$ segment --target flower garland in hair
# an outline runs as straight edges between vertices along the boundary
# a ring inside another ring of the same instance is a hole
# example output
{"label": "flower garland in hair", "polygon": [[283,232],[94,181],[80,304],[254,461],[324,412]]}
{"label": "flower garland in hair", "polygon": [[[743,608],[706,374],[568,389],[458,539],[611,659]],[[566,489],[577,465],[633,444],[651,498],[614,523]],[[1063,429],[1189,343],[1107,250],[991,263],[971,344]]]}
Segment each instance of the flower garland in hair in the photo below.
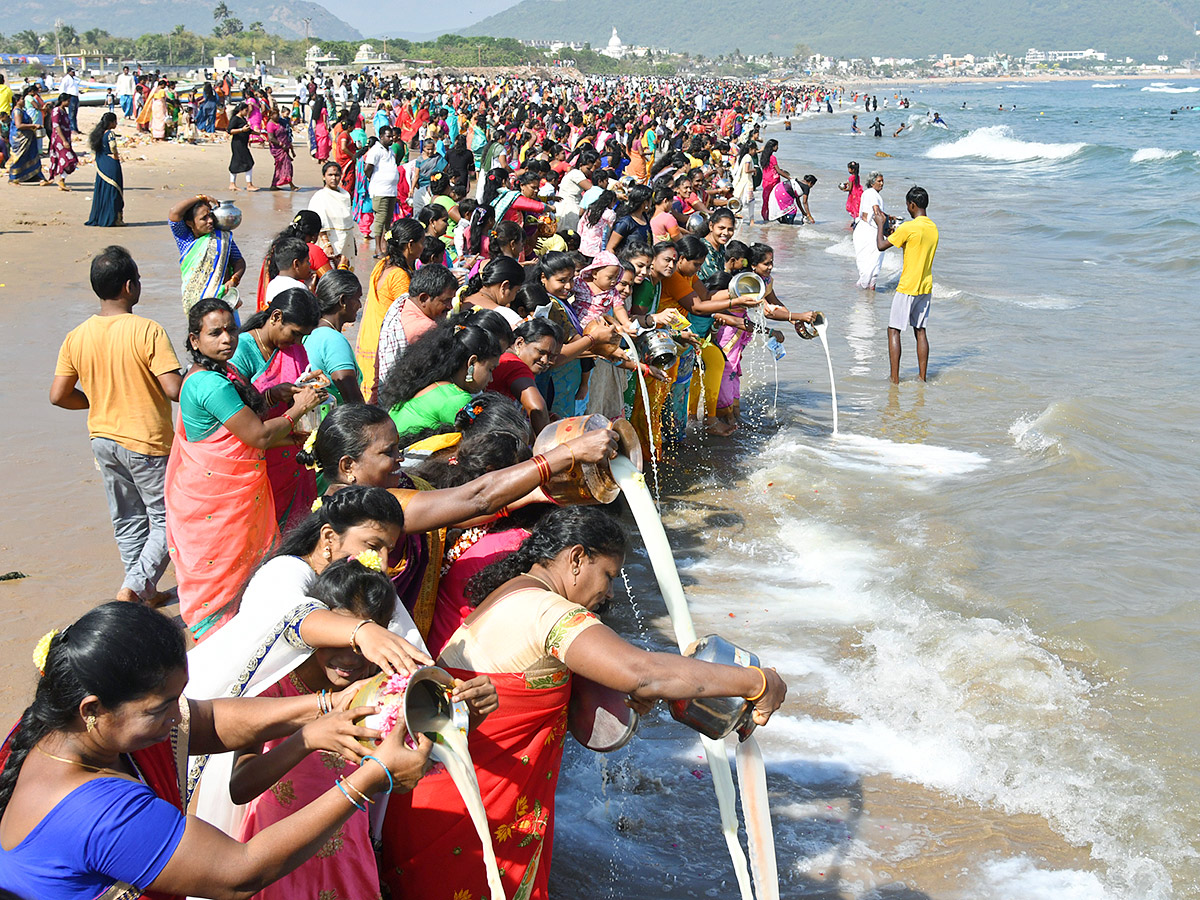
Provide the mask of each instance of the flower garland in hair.
{"label": "flower garland in hair", "polygon": [[[305,468],[311,471],[315,471],[319,468],[314,453],[318,430],[314,429],[309,434],[302,448],[303,452],[307,454],[312,461],[311,463],[305,463]],[[314,503],[314,512],[317,507]]]}
{"label": "flower garland in hair", "polygon": [[318,512],[322,508],[323,504],[323,497],[317,497],[312,503],[310,509],[311,512]]}
{"label": "flower garland in hair", "polygon": [[487,533],[487,527],[478,526],[464,530],[452,546],[445,551],[440,575],[445,576],[451,567],[464,553]]}
{"label": "flower garland in hair", "polygon": [[44,675],[51,643],[55,636],[59,634],[58,629],[52,629],[44,635],[37,643],[32,655],[32,659],[39,672],[40,675]]}
{"label": "flower garland in hair", "polygon": [[382,573],[384,568],[382,559],[379,553],[374,550],[366,550],[353,557],[357,562],[369,569]]}

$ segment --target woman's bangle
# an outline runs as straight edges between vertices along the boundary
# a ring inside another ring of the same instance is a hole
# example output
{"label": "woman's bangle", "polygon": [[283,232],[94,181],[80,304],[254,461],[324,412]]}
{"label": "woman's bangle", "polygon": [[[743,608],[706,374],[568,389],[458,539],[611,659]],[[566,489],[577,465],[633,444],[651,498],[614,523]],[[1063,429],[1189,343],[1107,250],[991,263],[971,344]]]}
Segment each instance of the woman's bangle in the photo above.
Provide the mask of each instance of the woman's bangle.
{"label": "woman's bangle", "polygon": [[360,811],[364,812],[368,811],[365,805],[360,805],[349,793],[343,784],[344,779],[340,778],[335,783],[338,790],[340,790],[351,805]]}
{"label": "woman's bangle", "polygon": [[755,695],[744,698],[749,702],[754,703],[761,699],[765,694],[767,690],[767,678],[763,669],[758,666],[751,666],[751,668],[759,672],[759,673],[762,678],[762,685],[760,690]]}
{"label": "woman's bangle", "polygon": [[383,770],[388,780],[388,786],[387,793],[391,793],[394,787],[394,780],[390,771],[375,755],[367,755],[363,757],[364,762],[369,761],[377,763]]}
{"label": "woman's bangle", "polygon": [[318,711],[318,718],[327,714],[331,711],[331,705],[329,697],[330,692],[326,689],[323,689],[317,693]]}
{"label": "woman's bangle", "polygon": [[361,655],[361,651],[356,642],[357,633],[363,626],[373,621],[369,619],[365,619],[357,623],[350,636],[349,645],[354,652]]}
{"label": "woman's bangle", "polygon": [[561,445],[571,454],[571,464],[567,471],[568,474],[575,468],[576,463],[576,459],[575,455],[573,451],[569,445],[569,442],[566,442]]}
{"label": "woman's bangle", "polygon": [[295,419],[288,413],[284,412],[282,416],[284,418],[289,422],[290,428],[289,430],[294,430],[296,423]]}
{"label": "woman's bangle", "polygon": [[374,801],[350,782],[346,779],[343,778],[342,780],[347,788],[360,798],[364,804],[369,806]]}
{"label": "woman's bangle", "polygon": [[539,474],[539,484],[544,485],[549,482],[553,474],[549,462],[543,454],[533,456],[532,461],[535,465]]}

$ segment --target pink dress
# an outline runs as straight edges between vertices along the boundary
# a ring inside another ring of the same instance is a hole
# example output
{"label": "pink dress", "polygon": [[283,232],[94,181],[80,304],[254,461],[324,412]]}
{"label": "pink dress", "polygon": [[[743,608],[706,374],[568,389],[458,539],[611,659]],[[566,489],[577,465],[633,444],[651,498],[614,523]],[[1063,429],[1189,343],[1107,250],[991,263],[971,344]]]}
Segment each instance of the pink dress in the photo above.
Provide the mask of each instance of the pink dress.
{"label": "pink dress", "polygon": [[[380,900],[379,876],[369,834],[369,821],[366,813],[356,811],[311,858],[294,871],[255,894],[255,900],[288,900],[328,898],[339,900]],[[337,754],[320,750],[309,755],[269,789],[250,803],[238,839],[244,842],[267,827],[282,820],[330,790],[340,776],[351,774],[358,767]],[[312,693],[293,671],[261,694],[265,697],[295,697]],[[263,746],[264,754],[283,741],[272,741]]]}
{"label": "pink dress", "polygon": [[49,165],[49,176],[51,180],[71,174],[77,169],[78,159],[71,146],[69,138],[64,136],[64,132],[69,133],[70,126],[67,111],[61,107],[55,105],[50,112],[51,119]]}
{"label": "pink dress", "polygon": [[850,216],[853,220],[857,220],[860,212],[860,204],[863,188],[857,175],[849,175],[847,182],[849,186],[848,196],[845,207]]}
{"label": "pink dress", "polygon": [[764,221],[768,221],[768,205],[774,186],[780,181],[779,177],[776,156],[772,155],[767,166],[763,168],[761,184],[762,194],[763,197],[761,214]]}

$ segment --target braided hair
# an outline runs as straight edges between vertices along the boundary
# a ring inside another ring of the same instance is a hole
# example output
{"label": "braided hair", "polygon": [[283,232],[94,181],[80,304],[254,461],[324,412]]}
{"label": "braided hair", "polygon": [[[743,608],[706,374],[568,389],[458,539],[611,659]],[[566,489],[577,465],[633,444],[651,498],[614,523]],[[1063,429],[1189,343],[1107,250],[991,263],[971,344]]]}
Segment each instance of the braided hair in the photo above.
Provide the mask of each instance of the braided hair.
{"label": "braided hair", "polygon": [[223,312],[233,318],[233,310],[224,300],[216,298],[205,298],[194,304],[188,312],[188,333],[185,343],[189,351],[193,366],[214,372],[229,380],[234,386],[244,404],[259,416],[266,411],[266,402],[263,395],[251,384],[241,378],[234,375],[227,363],[207,357],[201,353],[197,346],[193,345],[192,338],[198,336],[203,326],[203,321],[210,313]]}
{"label": "braided hair", "polygon": [[341,460],[347,457],[353,460],[360,460],[370,442],[367,429],[392,422],[387,411],[377,406],[366,404],[342,404],[334,407],[320,424],[311,451],[301,449],[295,457],[302,465],[313,467],[330,482],[335,480]]}
{"label": "braided hair", "polygon": [[500,344],[493,334],[475,325],[457,326],[447,322],[440,322],[411,345],[393,367],[379,389],[379,405],[388,410],[401,407],[423,389],[437,382],[451,380],[453,375],[465,366],[472,356],[482,359],[497,359],[501,354]]}
{"label": "braided hair", "polygon": [[161,687],[172,674],[186,669],[186,644],[182,633],[170,620],[145,605],[114,601],[94,608],[50,640],[44,668],[31,705],[24,712],[8,743],[9,755],[0,774],[0,817],[7,808],[24,762],[31,750],[46,736],[78,724],[80,703],[90,695],[95,695],[106,710],[114,710]]}
{"label": "braided hair", "polygon": [[349,528],[371,522],[398,526],[403,530],[404,516],[399,500],[385,488],[361,486],[349,486],[322,498],[318,508],[285,534],[274,556],[306,557],[315,550],[323,526],[328,525],[339,535],[345,534]]}
{"label": "braided hair", "polygon": [[558,507],[541,519],[528,537],[515,552],[483,569],[469,580],[466,587],[466,597],[473,606],[477,606],[499,587],[512,579],[529,572],[533,565],[551,561],[564,551],[575,546],[582,546],[589,558],[600,556],[624,557],[629,547],[629,536],[618,522],[600,508],[592,506]]}

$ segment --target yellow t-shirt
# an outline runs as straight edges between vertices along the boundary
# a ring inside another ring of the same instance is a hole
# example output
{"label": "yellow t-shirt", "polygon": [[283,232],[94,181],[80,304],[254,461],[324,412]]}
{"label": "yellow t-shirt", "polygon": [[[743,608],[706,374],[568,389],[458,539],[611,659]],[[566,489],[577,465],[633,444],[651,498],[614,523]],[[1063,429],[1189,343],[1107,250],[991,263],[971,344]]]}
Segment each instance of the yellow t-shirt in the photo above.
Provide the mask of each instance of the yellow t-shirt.
{"label": "yellow t-shirt", "polygon": [[171,403],[157,380],[157,376],[179,371],[180,365],[166,332],[157,322],[131,314],[111,316],[92,316],[68,334],[61,348],[55,371],[55,376],[74,376],[89,402],[88,425],[90,436],[109,439],[136,453],[153,456],[168,456],[172,442]]}
{"label": "yellow t-shirt", "polygon": [[897,287],[897,292],[915,296],[933,292],[932,266],[939,240],[939,233],[936,225],[926,216],[920,216],[912,220],[901,223],[888,238],[891,244],[904,250],[902,274]]}
{"label": "yellow t-shirt", "polygon": [[14,94],[9,86],[6,82],[5,84],[0,84],[0,113],[11,113],[14,101]]}

